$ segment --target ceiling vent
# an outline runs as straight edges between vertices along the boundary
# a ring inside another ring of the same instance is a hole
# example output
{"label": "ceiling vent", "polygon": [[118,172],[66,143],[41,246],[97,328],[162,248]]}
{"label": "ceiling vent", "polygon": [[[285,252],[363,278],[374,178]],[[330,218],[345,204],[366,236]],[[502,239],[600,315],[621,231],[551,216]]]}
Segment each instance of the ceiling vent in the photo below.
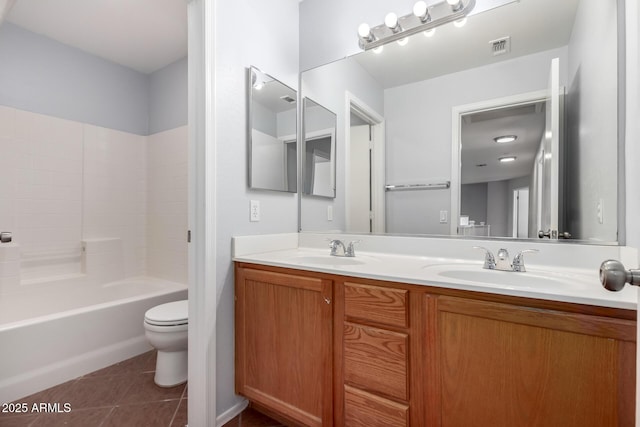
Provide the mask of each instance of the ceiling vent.
{"label": "ceiling vent", "polygon": [[489,42],[491,50],[492,56],[496,56],[508,53],[510,52],[510,37],[504,37]]}
{"label": "ceiling vent", "polygon": [[279,98],[286,102],[290,104],[292,104],[296,102],[296,99],[288,95],[284,95],[286,96],[282,96]]}

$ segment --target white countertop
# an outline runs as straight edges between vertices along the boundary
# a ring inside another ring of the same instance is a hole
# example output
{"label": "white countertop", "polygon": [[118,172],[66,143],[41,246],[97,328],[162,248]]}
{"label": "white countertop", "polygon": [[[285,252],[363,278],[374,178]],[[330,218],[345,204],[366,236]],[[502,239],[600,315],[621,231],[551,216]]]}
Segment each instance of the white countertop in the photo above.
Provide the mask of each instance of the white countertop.
{"label": "white countertop", "polygon": [[[508,272],[483,269],[483,254],[476,250],[458,250],[458,256],[451,256],[457,248],[443,247],[452,244],[424,240],[419,244],[435,245],[435,249],[422,248],[418,253],[427,253],[423,256],[385,251],[356,250],[356,258],[331,257],[326,242],[326,235],[298,238],[296,234],[245,236],[234,239],[234,261],[320,272],[348,276],[421,285],[583,304],[636,310],[637,304],[637,289],[629,285],[619,292],[611,292],[604,289],[600,283],[597,268],[591,268],[592,261],[584,265],[543,265],[535,263],[536,254],[525,254],[526,273]],[[586,252],[599,249],[583,249],[573,245],[563,249],[571,251],[568,256],[584,250],[582,262],[591,255],[595,260],[600,255],[609,258],[614,258],[619,247],[608,247],[600,253],[590,254]],[[388,236],[366,236],[363,246],[370,248],[379,248],[379,242],[388,245],[389,241],[374,241],[368,238],[383,239]],[[636,253],[627,253],[623,250],[618,257],[629,262]],[[477,244],[484,246],[483,242],[454,242],[464,248]],[[448,256],[434,256],[434,252],[444,252]],[[348,243],[348,236],[337,236]]]}

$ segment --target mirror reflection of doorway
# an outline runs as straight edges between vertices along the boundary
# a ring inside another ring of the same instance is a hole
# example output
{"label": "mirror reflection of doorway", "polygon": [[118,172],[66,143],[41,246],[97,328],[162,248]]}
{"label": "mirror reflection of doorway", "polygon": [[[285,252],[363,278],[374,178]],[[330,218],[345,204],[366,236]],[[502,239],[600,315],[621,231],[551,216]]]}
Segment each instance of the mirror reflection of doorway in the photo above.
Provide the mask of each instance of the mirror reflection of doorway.
{"label": "mirror reflection of doorway", "polygon": [[529,187],[524,188],[520,188],[513,190],[513,220],[512,237],[519,238],[529,238]]}
{"label": "mirror reflection of doorway", "polygon": [[347,98],[349,115],[346,124],[347,147],[346,160],[346,198],[345,202],[347,227],[348,231],[354,233],[385,233],[385,202],[384,187],[385,183],[384,174],[385,167],[384,128],[384,120],[376,112],[354,96],[348,93]]}

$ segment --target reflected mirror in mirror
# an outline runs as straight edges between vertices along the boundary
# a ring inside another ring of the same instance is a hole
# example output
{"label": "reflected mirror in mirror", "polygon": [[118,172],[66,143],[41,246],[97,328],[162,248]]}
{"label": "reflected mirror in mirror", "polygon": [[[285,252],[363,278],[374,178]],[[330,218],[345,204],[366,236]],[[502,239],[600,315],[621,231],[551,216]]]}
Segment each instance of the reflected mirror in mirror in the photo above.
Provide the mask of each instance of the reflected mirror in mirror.
{"label": "reflected mirror in mirror", "polygon": [[249,70],[250,85],[249,101],[249,187],[253,189],[260,189],[289,192],[297,192],[297,182],[296,113],[296,91],[252,66]]}
{"label": "reflected mirror in mirror", "polygon": [[303,183],[303,194],[313,196],[332,198],[336,197],[335,186],[335,156],[336,114],[315,102],[305,97],[303,103],[304,138]]}
{"label": "reflected mirror in mirror", "polygon": [[[336,135],[339,157],[350,150],[348,143],[352,115],[344,94],[355,97],[383,118],[382,149],[373,156],[384,157],[369,174],[384,176],[380,188],[370,188],[371,193],[382,191],[385,197],[380,211],[365,209],[374,218],[384,216],[384,233],[418,235],[481,236],[538,239],[539,231],[555,237],[567,232],[580,243],[616,244],[618,239],[618,130],[620,126],[618,96],[625,89],[618,81],[618,48],[625,29],[618,25],[619,11],[624,10],[623,0],[520,0],[469,16],[463,28],[446,23],[428,37],[420,33],[410,37],[407,44],[388,43],[381,52],[367,51],[302,73],[302,93],[337,112],[339,127]],[[352,177],[348,158],[338,168],[336,208],[331,225],[314,220],[302,199],[300,227],[303,231],[341,230],[352,233],[349,202],[345,197],[346,177]],[[491,161],[507,169],[525,164],[529,172],[471,178],[471,169],[489,168]],[[532,110],[539,126],[534,130],[520,129],[515,119],[524,117],[524,110]],[[516,141],[500,144],[493,138],[517,134]],[[516,156],[514,163],[497,163],[500,157]],[[516,151],[527,145],[531,150],[526,154]],[[484,123],[484,135],[473,131]],[[522,100],[535,94],[540,99]],[[411,191],[390,191],[402,187]],[[375,154],[377,141],[371,147]]]}

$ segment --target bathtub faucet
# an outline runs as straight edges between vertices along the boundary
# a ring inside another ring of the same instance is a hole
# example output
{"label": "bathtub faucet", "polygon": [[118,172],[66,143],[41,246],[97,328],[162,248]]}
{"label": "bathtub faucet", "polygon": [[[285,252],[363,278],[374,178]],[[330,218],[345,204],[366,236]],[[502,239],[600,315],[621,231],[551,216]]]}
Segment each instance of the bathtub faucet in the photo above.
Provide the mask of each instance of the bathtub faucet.
{"label": "bathtub faucet", "polygon": [[12,241],[12,233],[10,232],[0,232],[0,243],[8,243]]}

